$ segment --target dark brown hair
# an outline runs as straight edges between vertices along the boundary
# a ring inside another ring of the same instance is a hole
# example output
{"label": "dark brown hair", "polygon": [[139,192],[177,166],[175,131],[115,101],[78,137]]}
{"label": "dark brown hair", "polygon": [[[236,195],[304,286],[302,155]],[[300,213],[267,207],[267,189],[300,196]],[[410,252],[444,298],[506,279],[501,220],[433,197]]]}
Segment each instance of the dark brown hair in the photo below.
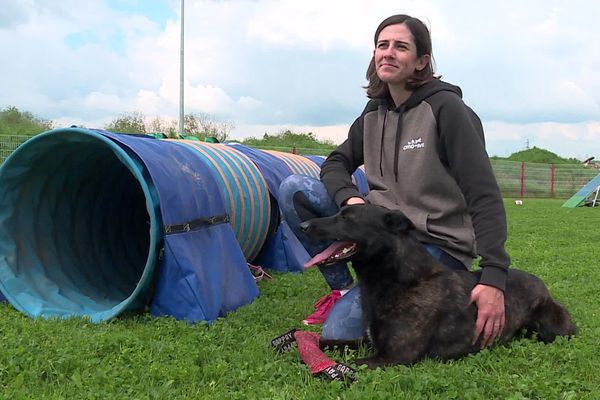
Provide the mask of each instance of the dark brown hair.
{"label": "dark brown hair", "polygon": [[[411,32],[416,46],[417,56],[430,55],[430,61],[422,70],[416,71],[408,80],[406,84],[406,89],[413,90],[434,79],[434,75],[432,47],[430,32],[421,20],[404,14],[397,14],[389,17],[382,21],[375,32],[374,41],[376,46],[379,35],[384,28],[390,25],[401,24],[405,24]],[[381,81],[376,72],[374,56],[372,57],[369,66],[367,70],[366,77],[369,82],[365,87],[368,98],[384,98],[390,95],[389,89],[387,84]]]}

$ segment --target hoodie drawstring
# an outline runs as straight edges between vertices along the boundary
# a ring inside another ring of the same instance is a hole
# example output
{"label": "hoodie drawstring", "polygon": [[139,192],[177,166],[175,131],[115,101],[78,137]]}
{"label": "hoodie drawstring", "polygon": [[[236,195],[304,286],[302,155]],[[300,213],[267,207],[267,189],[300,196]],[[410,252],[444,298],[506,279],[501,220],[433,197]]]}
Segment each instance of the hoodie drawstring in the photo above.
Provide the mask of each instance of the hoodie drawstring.
{"label": "hoodie drawstring", "polygon": [[385,112],[382,125],[381,137],[380,150],[380,156],[379,154],[380,163],[379,168],[380,166],[380,173],[382,177],[383,175],[383,163],[382,165],[383,157],[384,138],[385,136],[385,126],[387,118],[387,114],[388,110],[386,108]]}
{"label": "hoodie drawstring", "polygon": [[[396,131],[394,151],[394,171],[395,181],[398,182],[398,173],[399,175],[398,167],[399,163],[398,159],[399,155],[400,142],[402,134],[402,130],[403,126],[402,121],[402,117],[406,108],[404,104],[397,109],[398,114],[398,119]],[[379,158],[380,162],[379,165],[380,171],[380,175],[383,176],[383,160],[385,132],[386,125],[387,119],[387,112],[390,110],[386,110],[384,115],[381,133],[380,153]]]}
{"label": "hoodie drawstring", "polygon": [[402,120],[405,109],[405,105],[404,104],[399,107],[398,112],[399,113],[398,118],[396,133],[395,143],[394,158],[394,168],[395,182],[398,182],[398,177],[399,171],[398,171],[400,142],[402,134],[403,126]]}

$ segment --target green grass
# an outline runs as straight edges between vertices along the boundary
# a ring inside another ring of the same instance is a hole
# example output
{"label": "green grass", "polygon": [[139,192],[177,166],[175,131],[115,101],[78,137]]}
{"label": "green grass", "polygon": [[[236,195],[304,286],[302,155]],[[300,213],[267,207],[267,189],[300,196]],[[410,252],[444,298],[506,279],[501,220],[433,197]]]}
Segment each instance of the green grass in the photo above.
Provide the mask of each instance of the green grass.
{"label": "green grass", "polygon": [[[299,321],[311,311],[313,301],[326,292],[326,286],[316,269],[303,274],[276,274],[274,280],[260,282],[261,295],[255,302],[211,324],[190,324],[169,318],[154,318],[147,315],[125,316],[110,322],[96,325],[80,319],[62,321],[31,320],[8,306],[0,306],[0,333],[3,341],[0,356],[0,399],[178,399],[376,399],[397,398],[420,399],[597,399],[600,395],[600,350],[598,344],[600,333],[600,300],[599,236],[596,223],[600,218],[600,210],[585,207],[574,209],[561,208],[562,200],[524,200],[522,207],[507,199],[510,235],[508,246],[514,266],[533,272],[545,280],[554,296],[570,309],[579,328],[578,336],[570,340],[560,339],[549,346],[530,340],[520,340],[455,361],[444,363],[428,360],[409,368],[401,366],[382,370],[360,370],[357,381],[347,386],[311,377],[295,351],[279,356],[271,350],[269,340],[293,327],[299,327]],[[328,353],[335,359],[350,362],[357,354]]]}

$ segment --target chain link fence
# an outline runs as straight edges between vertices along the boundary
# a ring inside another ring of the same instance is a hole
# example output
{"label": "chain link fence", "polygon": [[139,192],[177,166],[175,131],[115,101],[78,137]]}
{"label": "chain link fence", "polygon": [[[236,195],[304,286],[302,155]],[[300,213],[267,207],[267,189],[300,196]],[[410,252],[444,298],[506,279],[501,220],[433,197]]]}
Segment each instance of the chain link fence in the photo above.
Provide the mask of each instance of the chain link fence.
{"label": "chain link fence", "polygon": [[[588,168],[574,164],[545,164],[491,159],[491,163],[497,180],[504,197],[569,198],[600,172],[592,168]],[[30,137],[24,136],[12,136],[0,136],[0,163],[4,161],[17,147]],[[274,150],[309,155],[326,155],[331,151],[327,149],[319,149],[279,147],[260,147],[269,150]]]}
{"label": "chain link fence", "polygon": [[4,161],[17,147],[30,138],[29,136],[7,135],[2,135],[0,138],[0,164],[4,162]]}

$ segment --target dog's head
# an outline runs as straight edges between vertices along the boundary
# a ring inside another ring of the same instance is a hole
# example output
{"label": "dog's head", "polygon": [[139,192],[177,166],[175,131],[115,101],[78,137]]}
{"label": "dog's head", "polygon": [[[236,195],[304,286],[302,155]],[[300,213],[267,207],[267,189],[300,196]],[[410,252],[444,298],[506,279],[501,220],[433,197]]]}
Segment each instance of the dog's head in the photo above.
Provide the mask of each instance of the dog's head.
{"label": "dog's head", "polygon": [[301,224],[301,228],[311,237],[324,240],[333,240],[346,243],[346,247],[339,247],[343,254],[334,254],[327,256],[338,262],[349,258],[358,253],[367,256],[379,251],[390,245],[392,240],[415,228],[413,224],[401,211],[387,209],[382,207],[369,204],[363,205],[354,205],[342,207],[337,214],[327,217],[312,219]]}

